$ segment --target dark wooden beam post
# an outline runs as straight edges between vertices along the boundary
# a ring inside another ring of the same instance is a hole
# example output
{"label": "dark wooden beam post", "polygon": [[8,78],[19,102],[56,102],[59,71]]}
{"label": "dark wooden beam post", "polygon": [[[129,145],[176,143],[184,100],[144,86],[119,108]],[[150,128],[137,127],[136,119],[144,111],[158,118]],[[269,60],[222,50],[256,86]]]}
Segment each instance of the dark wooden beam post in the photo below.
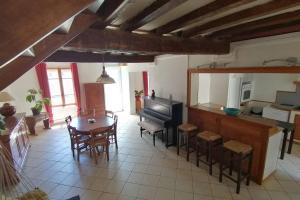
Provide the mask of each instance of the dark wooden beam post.
{"label": "dark wooden beam post", "polygon": [[131,63],[150,62],[154,62],[154,60],[155,56],[151,55],[119,55],[109,54],[105,53],[103,54],[88,52],[82,52],[68,51],[58,50],[53,54],[46,59],[47,62],[74,62],[81,63],[79,62],[86,63],[99,63],[103,62],[103,60],[106,62],[127,63]]}
{"label": "dark wooden beam post", "polygon": [[44,60],[53,53],[59,48],[75,37],[86,29],[98,19],[96,15],[85,14],[81,13],[75,18],[70,30],[67,34],[61,34],[53,33],[51,34],[35,45],[34,49],[35,51],[35,57],[21,56],[17,58],[11,62],[0,69],[0,91],[4,89],[33,67]]}
{"label": "dark wooden beam post", "polygon": [[103,30],[89,29],[77,37],[64,47],[72,50],[95,51],[116,51],[136,53],[159,54],[224,54],[229,53],[229,49],[230,47],[228,42],[219,41],[215,41],[208,39],[203,38],[191,39],[181,38],[175,37],[159,36],[151,34],[139,34],[115,30]]}
{"label": "dark wooden beam post", "polygon": [[239,33],[238,35],[234,35],[227,39],[233,42],[241,41],[246,40],[259,38],[272,36],[285,34],[295,32],[300,32],[300,20],[298,20],[298,21],[285,24],[276,25],[272,26],[265,27],[246,32]]}
{"label": "dark wooden beam post", "polygon": [[95,0],[71,0],[67,1],[55,0],[48,0],[38,1],[34,0],[20,1],[7,0],[1,1],[0,12],[0,19],[1,23],[0,30],[0,66],[3,66],[14,59],[23,52],[52,32],[64,22],[88,7]]}
{"label": "dark wooden beam post", "polygon": [[212,29],[226,25],[230,25],[236,23],[240,23],[246,20],[249,20],[261,17],[270,14],[300,5],[300,1],[298,0],[276,0],[244,10],[234,13],[218,19],[209,22],[192,28],[185,31],[183,31],[182,36],[185,37],[193,37],[203,33],[205,33],[211,30]]}
{"label": "dark wooden beam post", "polygon": [[176,7],[183,3],[187,1],[188,0],[157,0],[154,2],[137,15],[131,19],[130,19],[121,25],[121,30],[130,31],[132,31],[141,27],[157,18]]}
{"label": "dark wooden beam post", "polygon": [[203,19],[206,17],[212,16],[226,11],[247,3],[253,2],[255,0],[224,0],[220,1],[214,1],[189,13],[185,15],[167,23],[164,25],[153,30],[151,31],[159,35],[165,34],[176,30],[194,23]]}
{"label": "dark wooden beam post", "polygon": [[230,37],[233,35],[237,35],[241,33],[258,29],[266,27],[274,26],[289,23],[295,22],[300,20],[300,10],[296,10],[298,11],[294,11],[277,15],[259,20],[254,21],[235,26],[227,29],[221,30],[213,33],[208,37],[221,39]]}

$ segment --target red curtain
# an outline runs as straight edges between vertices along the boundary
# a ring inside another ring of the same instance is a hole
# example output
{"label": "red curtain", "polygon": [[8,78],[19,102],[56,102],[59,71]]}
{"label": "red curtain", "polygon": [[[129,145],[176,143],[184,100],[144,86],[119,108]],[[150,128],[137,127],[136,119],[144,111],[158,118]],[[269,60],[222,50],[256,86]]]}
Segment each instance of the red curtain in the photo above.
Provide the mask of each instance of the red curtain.
{"label": "red curtain", "polygon": [[[42,91],[42,97],[45,98],[51,98],[49,85],[48,80],[47,70],[46,63],[41,63],[37,65],[36,64],[35,68],[39,84],[40,88]],[[53,123],[53,116],[52,109],[51,105],[45,105],[45,108],[48,113],[49,117],[49,119],[51,126]]]}
{"label": "red curtain", "polygon": [[143,78],[144,92],[144,96],[148,96],[148,75],[147,71],[144,71],[142,72]]}
{"label": "red curtain", "polygon": [[71,69],[73,78],[73,82],[75,97],[77,108],[77,113],[79,116],[81,109],[81,105],[80,88],[80,84],[79,80],[77,64],[75,63],[71,63]]}

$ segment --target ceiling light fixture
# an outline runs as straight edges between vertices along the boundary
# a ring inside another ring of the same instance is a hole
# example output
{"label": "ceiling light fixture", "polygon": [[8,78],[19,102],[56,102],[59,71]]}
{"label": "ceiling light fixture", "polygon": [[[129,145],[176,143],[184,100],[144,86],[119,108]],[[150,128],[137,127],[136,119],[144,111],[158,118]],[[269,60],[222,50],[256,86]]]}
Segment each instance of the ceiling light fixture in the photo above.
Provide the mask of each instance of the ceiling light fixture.
{"label": "ceiling light fixture", "polygon": [[103,66],[102,75],[101,73],[100,77],[97,78],[96,82],[98,83],[107,84],[111,84],[115,83],[115,80],[108,75],[105,69],[104,60],[104,56],[102,53]]}

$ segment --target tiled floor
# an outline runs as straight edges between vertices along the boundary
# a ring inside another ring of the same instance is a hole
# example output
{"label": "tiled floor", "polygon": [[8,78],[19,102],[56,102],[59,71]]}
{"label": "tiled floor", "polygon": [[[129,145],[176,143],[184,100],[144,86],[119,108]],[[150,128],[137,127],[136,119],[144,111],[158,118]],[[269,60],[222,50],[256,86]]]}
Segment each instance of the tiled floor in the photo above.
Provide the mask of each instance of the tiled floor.
{"label": "tiled floor", "polygon": [[214,168],[214,176],[209,176],[207,170],[206,166],[196,167],[193,162],[186,162],[184,157],[178,157],[174,146],[167,150],[159,141],[154,148],[152,144],[152,137],[148,136],[140,138],[139,129],[136,124],[139,119],[135,116],[131,116],[121,115],[118,127],[119,149],[117,152],[112,144],[111,149],[111,158],[108,164],[103,155],[99,161],[98,165],[95,165],[88,153],[81,154],[80,164],[73,160],[69,145],[69,137],[65,127],[54,127],[50,130],[46,130],[40,129],[39,135],[31,138],[32,146],[30,150],[29,157],[25,164],[24,172],[34,183],[48,193],[50,199],[54,199],[61,200],[78,194],[85,200],[141,199],[174,200],[188,200],[192,199],[196,200],[219,199],[251,199],[255,200],[264,199],[283,200],[287,199],[300,200],[300,145],[294,145],[293,155],[286,155],[285,160],[280,160],[277,172],[272,176],[266,180],[262,186],[257,185],[252,182],[249,187],[242,185],[241,195],[235,194],[235,186],[230,182],[225,179],[224,183],[220,184],[217,179],[218,170]]}

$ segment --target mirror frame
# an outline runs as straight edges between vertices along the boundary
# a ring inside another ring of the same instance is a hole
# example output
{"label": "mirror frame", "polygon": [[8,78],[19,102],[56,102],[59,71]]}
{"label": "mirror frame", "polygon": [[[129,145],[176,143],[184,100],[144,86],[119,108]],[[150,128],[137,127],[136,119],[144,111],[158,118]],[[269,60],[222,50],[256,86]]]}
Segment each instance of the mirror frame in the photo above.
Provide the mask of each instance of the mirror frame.
{"label": "mirror frame", "polygon": [[300,73],[300,66],[257,66],[253,67],[227,67],[207,68],[189,68],[187,71],[187,103],[187,107],[190,107],[191,99],[191,78],[192,74],[207,73]]}

